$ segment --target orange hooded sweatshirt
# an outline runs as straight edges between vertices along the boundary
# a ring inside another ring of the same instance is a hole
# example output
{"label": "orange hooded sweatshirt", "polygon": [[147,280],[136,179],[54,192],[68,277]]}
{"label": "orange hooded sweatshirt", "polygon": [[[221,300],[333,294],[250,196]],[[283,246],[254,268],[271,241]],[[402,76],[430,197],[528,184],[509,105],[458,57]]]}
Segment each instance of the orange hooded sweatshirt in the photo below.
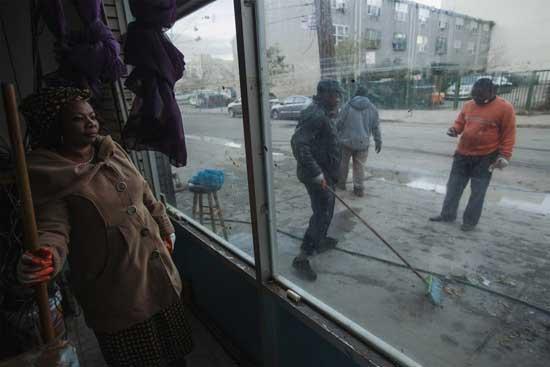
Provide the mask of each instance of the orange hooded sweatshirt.
{"label": "orange hooded sweatshirt", "polygon": [[457,132],[461,135],[456,152],[460,154],[477,156],[489,154],[496,151],[507,159],[510,160],[515,142],[516,132],[515,112],[512,105],[507,101],[497,96],[496,99],[486,105],[477,105],[473,100],[466,103],[457,118],[453,126]]}

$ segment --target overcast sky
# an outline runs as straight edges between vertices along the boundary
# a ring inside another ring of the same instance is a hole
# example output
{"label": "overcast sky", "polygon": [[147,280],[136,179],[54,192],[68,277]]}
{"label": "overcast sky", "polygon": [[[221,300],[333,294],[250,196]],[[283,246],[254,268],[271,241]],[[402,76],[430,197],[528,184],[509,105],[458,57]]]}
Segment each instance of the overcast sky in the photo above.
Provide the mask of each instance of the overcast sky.
{"label": "overcast sky", "polygon": [[[232,41],[235,36],[235,26],[234,19],[233,0],[218,0],[213,3],[182,19],[175,24],[172,31],[184,35],[178,45],[185,54],[187,49],[187,54],[206,53],[210,54],[214,57],[230,60],[233,58],[232,51]],[[419,0],[416,2],[436,7],[441,7],[441,0]],[[289,3],[296,3],[296,1],[288,0]]]}

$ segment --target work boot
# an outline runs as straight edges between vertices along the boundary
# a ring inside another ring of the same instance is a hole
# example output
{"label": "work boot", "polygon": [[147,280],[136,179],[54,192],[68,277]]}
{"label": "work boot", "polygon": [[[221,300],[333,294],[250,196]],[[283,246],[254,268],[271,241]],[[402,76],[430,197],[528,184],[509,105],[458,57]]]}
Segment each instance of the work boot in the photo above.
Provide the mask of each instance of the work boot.
{"label": "work boot", "polygon": [[297,256],[293,261],[292,265],[296,272],[299,277],[308,281],[314,281],[317,279],[317,275],[312,268],[308,259],[301,256]]}
{"label": "work boot", "polygon": [[470,232],[474,230],[475,229],[475,225],[468,224],[464,223],[463,225],[462,223],[461,230],[465,232]]}
{"label": "work boot", "polygon": [[449,219],[444,217],[440,215],[436,215],[438,216],[430,217],[429,219],[430,221],[435,222],[454,222],[454,219]]}
{"label": "work boot", "polygon": [[320,254],[333,249],[337,247],[338,241],[337,239],[331,237],[327,237],[323,239],[322,239],[319,244],[317,248],[317,253]]}
{"label": "work boot", "polygon": [[364,190],[365,189],[361,188],[354,187],[353,192],[355,196],[359,197],[363,197],[364,195]]}

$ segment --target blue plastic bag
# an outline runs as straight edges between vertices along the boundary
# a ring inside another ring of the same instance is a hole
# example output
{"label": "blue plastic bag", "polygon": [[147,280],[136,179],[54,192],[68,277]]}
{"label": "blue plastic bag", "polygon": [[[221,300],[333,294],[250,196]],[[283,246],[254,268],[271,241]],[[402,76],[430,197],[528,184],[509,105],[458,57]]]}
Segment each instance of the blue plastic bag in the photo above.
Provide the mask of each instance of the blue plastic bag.
{"label": "blue plastic bag", "polygon": [[189,181],[190,184],[204,188],[212,191],[216,191],[220,189],[223,185],[224,181],[224,173],[222,170],[214,169],[204,169],[195,174]]}

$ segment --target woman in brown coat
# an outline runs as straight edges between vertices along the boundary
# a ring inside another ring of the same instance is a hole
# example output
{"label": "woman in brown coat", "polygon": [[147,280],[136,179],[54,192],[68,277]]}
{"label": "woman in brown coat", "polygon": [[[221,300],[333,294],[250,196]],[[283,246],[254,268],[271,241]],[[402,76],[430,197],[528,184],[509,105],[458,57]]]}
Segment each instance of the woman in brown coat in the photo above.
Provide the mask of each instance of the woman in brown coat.
{"label": "woman in brown coat", "polygon": [[192,349],[191,336],[180,299],[181,283],[178,272],[170,256],[175,238],[174,229],[165,211],[163,204],[156,200],[144,179],[132,163],[123,149],[108,136],[99,136],[99,126],[93,108],[87,103],[88,91],[71,88],[47,88],[23,101],[22,110],[31,129],[31,142],[41,147],[32,151],[28,159],[30,175],[39,231],[40,252],[23,254],[18,267],[20,282],[27,284],[48,280],[59,272],[67,258],[71,269],[71,282],[75,295],[81,306],[87,323],[95,332],[105,359],[110,366],[185,366],[184,356]]}

